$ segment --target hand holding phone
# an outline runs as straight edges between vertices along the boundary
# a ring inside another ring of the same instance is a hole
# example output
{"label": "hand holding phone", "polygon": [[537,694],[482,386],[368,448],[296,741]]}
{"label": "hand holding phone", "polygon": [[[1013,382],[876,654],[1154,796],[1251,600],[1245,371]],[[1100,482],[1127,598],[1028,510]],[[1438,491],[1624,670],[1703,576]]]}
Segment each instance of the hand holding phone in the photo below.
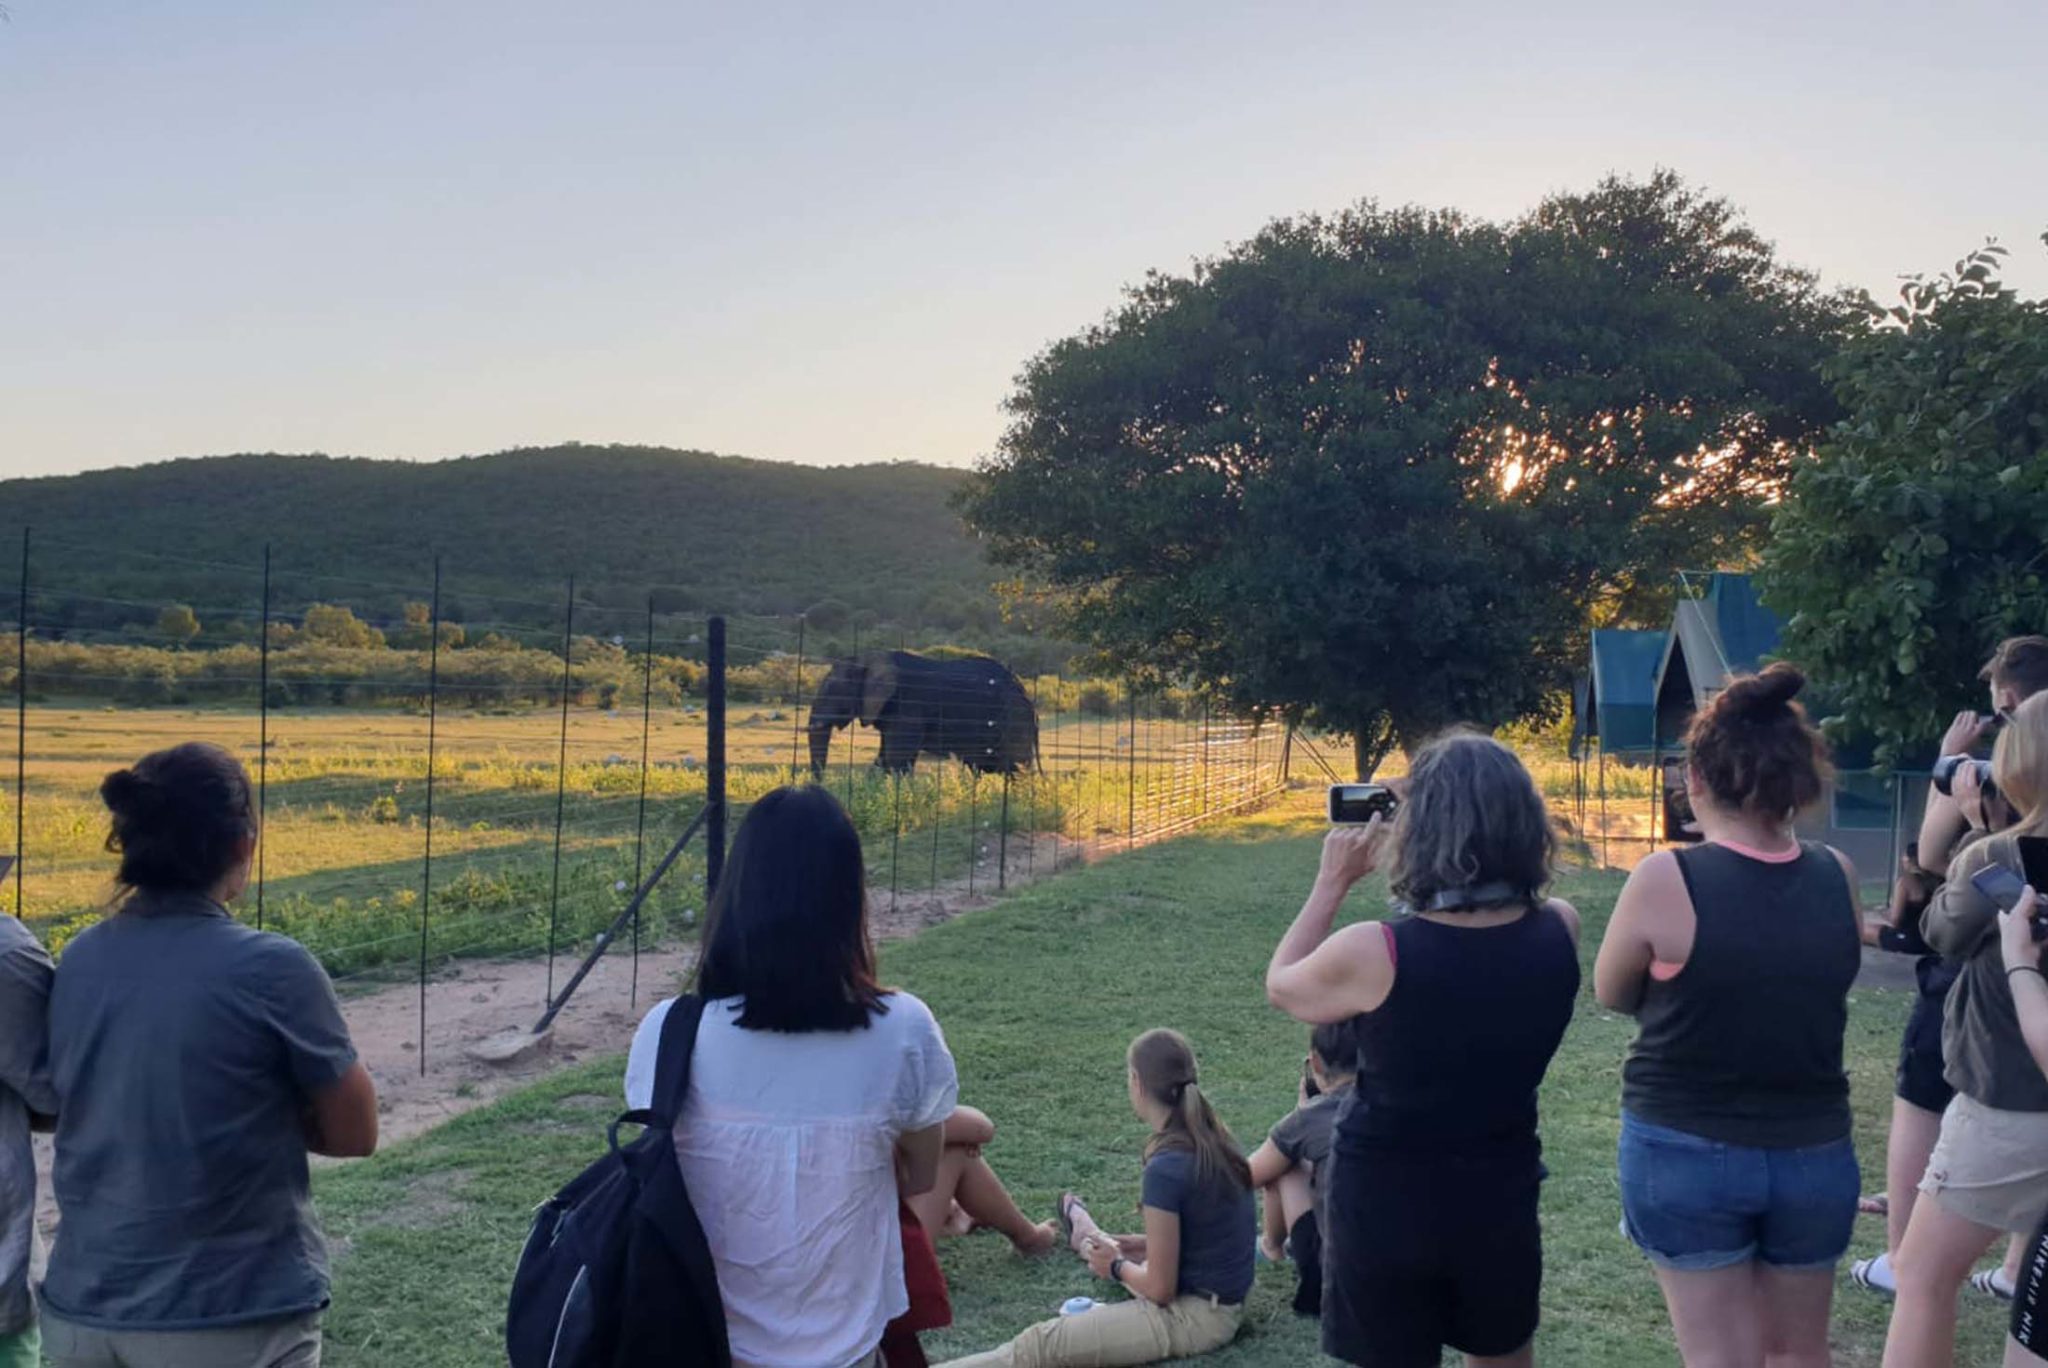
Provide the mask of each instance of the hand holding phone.
{"label": "hand holding phone", "polygon": [[[2032,890],[2029,881],[2001,865],[1991,864],[1969,876],[1972,887],[1999,909],[2002,917],[2011,915]],[[2028,918],[2032,939],[2037,942],[2048,938],[2048,923],[2039,907],[2039,899],[2035,898]]]}

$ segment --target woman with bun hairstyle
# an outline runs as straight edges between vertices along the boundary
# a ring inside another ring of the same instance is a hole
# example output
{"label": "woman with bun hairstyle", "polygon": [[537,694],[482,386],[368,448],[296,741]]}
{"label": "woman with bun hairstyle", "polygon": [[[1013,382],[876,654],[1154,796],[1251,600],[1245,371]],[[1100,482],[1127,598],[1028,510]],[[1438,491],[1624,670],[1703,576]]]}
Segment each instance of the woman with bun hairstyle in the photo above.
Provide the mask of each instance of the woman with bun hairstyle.
{"label": "woman with bun hairstyle", "polygon": [[[2006,1232],[2029,1234],[2048,1212],[2048,1080],[2030,1050],[2015,1003],[2014,977],[2038,974],[2038,960],[2009,962],[2002,954],[1998,920],[2001,909],[1976,888],[1971,878],[1993,864],[2025,878],[2019,839],[2048,837],[2048,693],[2037,693],[2015,707],[1994,748],[1991,773],[1996,787],[2020,816],[2016,824],[1972,843],[1955,855],[1922,920],[1922,934],[1936,952],[1965,962],[1945,1005],[1942,1041],[1946,1080],[1957,1092],[1946,1111],[1895,1260],[1898,1289],[1883,1361],[1886,1368],[1941,1368],[1953,1362],[1958,1293],[1973,1263]],[[2017,1308],[2048,1304],[2040,1289],[2041,1268],[2031,1255],[2023,1266]],[[2048,1336],[2029,1326],[2020,1343],[2048,1346]]]}
{"label": "woman with bun hairstyle", "polygon": [[1705,839],[1698,847],[1655,852],[1635,868],[1620,895],[1596,962],[1595,990],[1602,1005],[1638,1017],[1639,1031],[1624,1067],[1619,1167],[1625,1231],[1655,1266],[1682,1356],[1691,1368],[1827,1368],[1834,1269],[1849,1245],[1860,1188],[1843,1054],[1847,996],[1861,963],[1855,869],[1839,851],[1795,838],[1793,819],[1823,796],[1828,772],[1824,743],[1795,700],[1805,681],[1799,670],[1782,663],[1732,681],[1694,720],[1688,734],[1687,788]]}
{"label": "woman with bun hairstyle", "polygon": [[375,1150],[378,1124],[374,1086],[351,1043],[331,983],[313,955],[289,939],[242,926],[227,909],[247,884],[257,835],[248,774],[230,754],[195,742],[158,752],[106,777],[100,793],[112,817],[108,848],[120,856],[112,914],[69,942],[56,973],[49,1010],[51,1076],[60,1106],[53,1179],[61,1218],[42,1291],[45,1354],[55,1368],[314,1368],[322,1351],[318,1317],[330,1298],[326,1252],[308,1195],[308,1153],[357,1158]]}
{"label": "woman with bun hairstyle", "polygon": [[1113,1236],[1102,1231],[1078,1197],[1065,1193],[1059,1207],[1071,1246],[1097,1277],[1116,1284],[1131,1297],[1035,1324],[994,1350],[951,1361],[942,1368],[1118,1368],[1204,1354],[1221,1348],[1235,1339],[1254,1279],[1257,1215],[1248,1161],[1200,1088],[1195,1057],[1189,1042],[1177,1031],[1150,1029],[1133,1042],[1127,1054],[1127,1084],[1132,1109],[1152,1130],[1143,1152],[1142,1194],[1143,1234]]}

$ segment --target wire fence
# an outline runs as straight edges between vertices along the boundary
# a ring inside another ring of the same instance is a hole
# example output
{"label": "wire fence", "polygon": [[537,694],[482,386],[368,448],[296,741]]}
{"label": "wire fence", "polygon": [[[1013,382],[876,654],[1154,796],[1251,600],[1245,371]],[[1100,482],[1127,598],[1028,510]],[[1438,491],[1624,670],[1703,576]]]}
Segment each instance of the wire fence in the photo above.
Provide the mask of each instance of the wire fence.
{"label": "wire fence", "polygon": [[[37,574],[39,544],[26,532],[0,684],[15,709],[15,767],[3,799],[15,854],[7,903],[57,950],[103,913],[112,893],[99,781],[147,752],[189,740],[213,741],[243,758],[257,784],[261,831],[252,885],[235,910],[250,923],[301,940],[344,989],[417,979],[422,987],[449,962],[477,956],[547,957],[550,998],[708,802],[711,762],[722,750],[733,824],[752,800],[786,782],[828,784],[862,831],[877,915],[925,900],[991,892],[1257,805],[1283,789],[1291,751],[1283,728],[1217,715],[1180,691],[1009,668],[959,651],[929,651],[930,634],[863,621],[727,615],[724,729],[711,727],[707,618],[659,612],[654,588],[636,608],[588,602],[569,580],[519,599],[461,588],[462,621],[447,613],[452,575],[430,559],[412,581],[303,574],[267,547],[241,564],[113,549],[131,583],[160,586],[118,598],[73,591],[61,573]],[[690,846],[642,901],[620,953],[638,953],[694,936],[705,904],[710,844]],[[841,662],[867,664],[870,677],[849,717],[821,694]],[[405,604],[399,616],[366,621],[342,604]],[[204,602],[178,594],[203,569]]]}

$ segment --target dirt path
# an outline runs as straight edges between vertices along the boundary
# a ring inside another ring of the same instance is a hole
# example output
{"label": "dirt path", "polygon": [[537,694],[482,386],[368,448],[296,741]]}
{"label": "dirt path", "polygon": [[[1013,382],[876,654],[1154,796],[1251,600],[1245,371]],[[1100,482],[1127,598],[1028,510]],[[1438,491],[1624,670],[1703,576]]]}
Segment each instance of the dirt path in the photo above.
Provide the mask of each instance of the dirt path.
{"label": "dirt path", "polygon": [[[696,946],[643,950],[639,958],[637,1006],[633,995],[633,962],[629,947],[617,947],[601,959],[552,1026],[547,1047],[510,1064],[489,1064],[471,1054],[472,1046],[506,1033],[529,1031],[545,1009],[549,973],[546,960],[459,961],[426,984],[426,1069],[420,1065],[420,989],[416,981],[344,997],[342,1006],[354,1043],[377,1084],[382,1144],[408,1138],[584,1059],[625,1051],[641,1016],[658,1000],[672,994],[695,960]],[[871,892],[870,928],[879,940],[898,940],[993,902],[993,861],[977,873],[971,895],[967,879],[893,897],[886,887]],[[1012,889],[1054,873],[1054,843],[1048,838],[1027,852],[1021,837],[1012,836],[1008,885]],[[47,1172],[51,1153],[47,1137],[38,1137],[39,1211],[46,1235],[56,1225]],[[1058,842],[1059,868],[1071,868],[1084,853],[1071,841]],[[558,990],[574,972],[578,960],[557,956],[553,975]]]}

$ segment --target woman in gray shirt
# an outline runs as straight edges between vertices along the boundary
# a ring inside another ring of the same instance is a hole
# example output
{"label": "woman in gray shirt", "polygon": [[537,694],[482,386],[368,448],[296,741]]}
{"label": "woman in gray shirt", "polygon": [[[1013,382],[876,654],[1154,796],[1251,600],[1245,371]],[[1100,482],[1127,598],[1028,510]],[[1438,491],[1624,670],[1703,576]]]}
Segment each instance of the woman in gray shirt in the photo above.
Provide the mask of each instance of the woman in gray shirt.
{"label": "woman in gray shirt", "polygon": [[243,927],[227,909],[247,884],[257,834],[248,778],[240,763],[218,747],[187,743],[107,776],[100,791],[113,819],[109,848],[120,852],[119,899],[111,915],[70,941],[57,971],[50,1004],[51,1072],[60,1108],[53,1178],[62,1216],[43,1289],[45,1353],[56,1368],[310,1368],[320,1360],[319,1314],[329,1301],[325,1248],[310,1205],[307,1155],[361,1156],[376,1148],[375,1088],[353,1049],[331,985],[317,961],[293,940]]}

